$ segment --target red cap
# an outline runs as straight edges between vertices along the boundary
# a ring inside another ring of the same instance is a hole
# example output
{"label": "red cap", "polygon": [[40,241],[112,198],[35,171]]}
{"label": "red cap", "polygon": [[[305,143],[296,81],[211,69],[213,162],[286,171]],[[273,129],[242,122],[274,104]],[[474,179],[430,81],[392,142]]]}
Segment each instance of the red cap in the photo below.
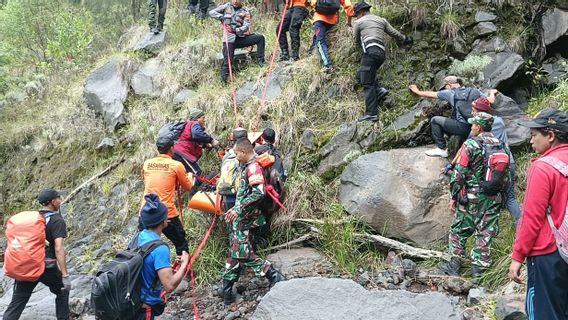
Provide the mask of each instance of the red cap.
{"label": "red cap", "polygon": [[488,99],[485,97],[480,97],[472,102],[472,106],[478,111],[485,112],[491,112],[492,108],[490,103]]}

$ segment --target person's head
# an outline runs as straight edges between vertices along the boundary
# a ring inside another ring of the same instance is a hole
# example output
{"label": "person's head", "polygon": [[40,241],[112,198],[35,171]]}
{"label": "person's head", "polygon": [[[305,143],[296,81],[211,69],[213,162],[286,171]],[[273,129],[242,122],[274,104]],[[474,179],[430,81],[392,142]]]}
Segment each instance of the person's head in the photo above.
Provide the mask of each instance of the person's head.
{"label": "person's head", "polygon": [[531,129],[531,146],[539,155],[551,148],[559,145],[568,143],[568,113],[555,109],[546,109],[542,111],[531,121],[519,124],[527,127]]}
{"label": "person's head", "polygon": [[232,5],[237,8],[240,8],[242,5],[242,1],[240,0],[232,0]]}
{"label": "person's head", "polygon": [[440,90],[448,90],[461,87],[462,83],[461,79],[455,76],[451,75],[445,77],[440,84],[439,89]]}
{"label": "person's head", "polygon": [[189,113],[189,120],[192,121],[196,121],[202,126],[206,125],[205,124],[205,114],[203,110],[196,108],[190,108]]}
{"label": "person's head", "polygon": [[234,148],[237,160],[242,164],[243,164],[249,161],[254,155],[254,149],[252,144],[249,140],[245,138],[241,138],[236,141]]}
{"label": "person's head", "polygon": [[468,119],[468,123],[472,124],[471,131],[474,136],[477,136],[482,133],[487,132],[491,132],[492,127],[494,120],[493,116],[485,112],[479,112],[473,117]]}
{"label": "person's head", "polygon": [[149,229],[156,230],[160,231],[167,226],[167,222],[168,210],[166,206],[160,201],[159,197],[155,194],[148,194],[144,196],[145,202],[143,206],[140,211],[140,219],[145,229]]}
{"label": "person's head", "polygon": [[58,211],[60,208],[62,202],[61,195],[60,193],[53,189],[43,189],[39,194],[37,198],[39,203],[43,206],[44,209],[52,211]]}
{"label": "person's head", "polygon": [[266,142],[270,144],[274,144],[276,136],[276,135],[275,131],[271,128],[265,128],[263,131],[262,135],[262,139]]}
{"label": "person's head", "polygon": [[237,127],[231,132],[230,137],[230,141],[235,142],[240,139],[243,138],[245,138],[246,139],[248,134],[247,130],[241,127]]}
{"label": "person's head", "polygon": [[369,13],[372,6],[365,2],[366,1],[361,1],[354,6],[354,12],[356,17],[359,18]]}
{"label": "person's head", "polygon": [[158,137],[157,141],[156,142],[156,147],[159,153],[161,154],[172,155],[173,151],[174,141],[169,137],[161,136],[163,137]]}
{"label": "person's head", "polygon": [[472,115],[476,116],[475,115],[480,112],[483,112],[491,114],[492,110],[491,104],[487,98],[485,97],[480,97],[472,102]]}

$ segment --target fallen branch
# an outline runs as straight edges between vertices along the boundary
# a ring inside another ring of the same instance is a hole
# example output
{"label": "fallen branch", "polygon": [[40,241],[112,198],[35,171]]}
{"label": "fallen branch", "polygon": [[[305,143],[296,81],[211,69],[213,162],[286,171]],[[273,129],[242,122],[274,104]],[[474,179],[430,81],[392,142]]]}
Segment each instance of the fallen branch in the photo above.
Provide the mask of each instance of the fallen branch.
{"label": "fallen branch", "polygon": [[268,251],[276,250],[290,247],[291,246],[296,244],[301,243],[307,240],[314,238],[314,234],[310,232],[298,238],[282,244],[274,246],[261,250],[261,252]]}
{"label": "fallen branch", "polygon": [[109,172],[115,168],[125,160],[124,157],[117,162],[111,165],[105,169],[101,172],[90,178],[77,187],[72,191],[69,194],[62,202],[62,204],[66,203],[67,202],[73,198],[76,194],[93,181],[105,175]]}

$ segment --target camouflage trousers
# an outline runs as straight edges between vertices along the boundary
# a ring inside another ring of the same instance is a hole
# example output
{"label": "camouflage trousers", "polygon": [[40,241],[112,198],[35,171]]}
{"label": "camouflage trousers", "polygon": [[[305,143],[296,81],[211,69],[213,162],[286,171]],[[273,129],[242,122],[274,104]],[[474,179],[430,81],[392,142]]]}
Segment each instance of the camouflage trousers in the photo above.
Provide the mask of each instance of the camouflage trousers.
{"label": "camouflage trousers", "polygon": [[[149,27],[151,28],[156,27],[161,30],[163,28],[166,12],[167,0],[149,0],[149,11],[148,9],[149,17]],[[156,8],[159,7],[159,10]],[[155,13],[158,11],[158,14]]]}
{"label": "camouflage trousers", "polygon": [[230,243],[229,256],[226,261],[225,267],[225,271],[222,276],[223,280],[232,281],[238,280],[242,267],[251,268],[257,276],[264,276],[266,271],[270,268],[270,262],[263,259],[256,255],[254,251],[249,229],[239,230],[234,227],[238,224],[233,222],[230,234]]}
{"label": "camouflage trousers", "polygon": [[470,236],[474,235],[475,239],[471,253],[472,264],[487,268],[491,264],[490,251],[491,244],[493,240],[499,233],[499,220],[501,203],[487,198],[482,195],[468,195],[468,198],[477,198],[473,201],[470,200],[466,205],[459,204],[457,208],[454,220],[451,226],[449,237],[449,250],[450,254],[461,257],[465,256],[465,248],[467,240]]}

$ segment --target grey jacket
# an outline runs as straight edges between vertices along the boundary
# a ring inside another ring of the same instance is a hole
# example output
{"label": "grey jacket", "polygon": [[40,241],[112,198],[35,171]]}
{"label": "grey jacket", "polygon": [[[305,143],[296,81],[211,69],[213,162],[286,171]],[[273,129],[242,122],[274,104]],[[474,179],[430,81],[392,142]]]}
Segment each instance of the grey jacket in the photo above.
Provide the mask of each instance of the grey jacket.
{"label": "grey jacket", "polygon": [[224,25],[227,32],[227,39],[230,43],[234,42],[236,36],[243,37],[251,33],[249,31],[251,25],[250,14],[248,10],[244,7],[236,8],[230,3],[226,3],[215,8],[209,11],[209,16],[214,19],[221,21]]}
{"label": "grey jacket", "polygon": [[371,14],[367,14],[359,18],[358,18],[354,26],[354,39],[357,44],[361,46],[364,53],[370,46],[377,46],[384,50],[384,40],[385,32],[400,42],[404,41],[405,37],[403,34],[391,26],[387,20],[381,17]]}

